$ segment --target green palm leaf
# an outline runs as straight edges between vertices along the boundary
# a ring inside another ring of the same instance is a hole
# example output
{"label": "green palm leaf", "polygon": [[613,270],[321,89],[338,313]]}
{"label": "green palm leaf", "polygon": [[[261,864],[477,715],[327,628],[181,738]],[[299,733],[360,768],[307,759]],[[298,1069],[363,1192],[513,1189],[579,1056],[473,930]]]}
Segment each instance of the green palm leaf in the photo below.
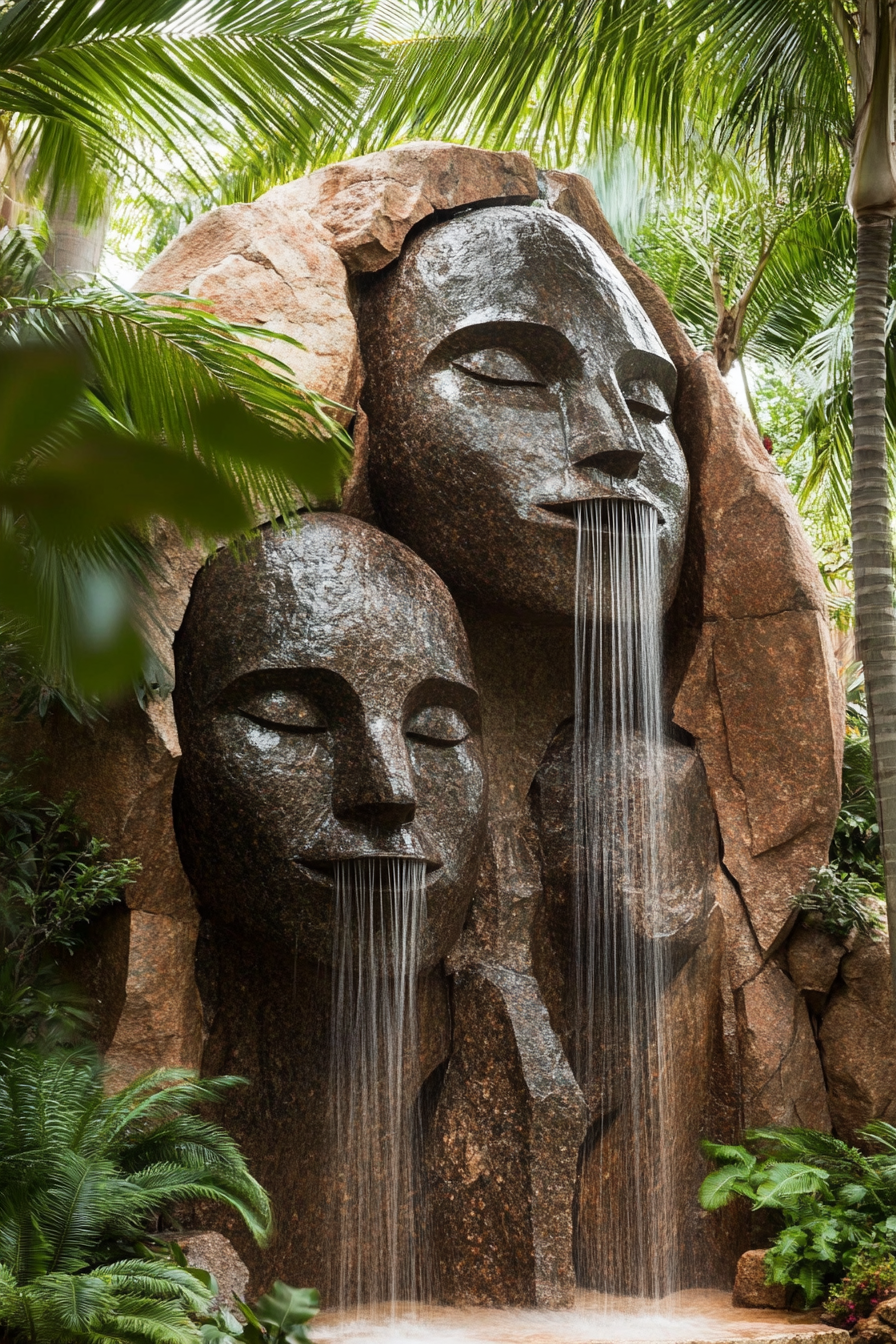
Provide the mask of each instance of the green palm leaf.
{"label": "green palm leaf", "polygon": [[[209,134],[245,144],[258,134],[309,152],[322,127],[350,121],[359,89],[382,71],[383,61],[362,34],[368,10],[362,0],[321,0],[299,6],[283,0],[111,0],[99,7],[90,0],[13,0],[0,11],[0,105],[18,126],[20,156],[33,158],[36,187],[50,186],[51,198],[72,189],[82,192],[96,163],[115,168],[123,156],[134,156],[128,142],[143,136],[179,159],[184,177],[200,184],[216,167]],[[68,153],[59,155],[58,128],[68,132]]]}
{"label": "green palm leaf", "polygon": [[[93,368],[99,393],[92,407],[110,426],[150,438],[161,438],[170,446],[190,451],[198,449],[232,487],[277,515],[293,508],[295,481],[313,493],[332,491],[347,468],[351,442],[332,417],[333,403],[296,386],[283,362],[246,344],[258,335],[257,329],[229,326],[199,308],[154,304],[107,285],[99,284],[48,296],[31,295],[0,300],[0,335],[19,344],[39,340],[55,343],[76,341]],[[258,418],[293,439],[292,462],[280,470],[219,453],[212,430],[220,428],[220,421],[208,426],[206,406],[217,399]],[[297,342],[277,337],[284,346]]]}

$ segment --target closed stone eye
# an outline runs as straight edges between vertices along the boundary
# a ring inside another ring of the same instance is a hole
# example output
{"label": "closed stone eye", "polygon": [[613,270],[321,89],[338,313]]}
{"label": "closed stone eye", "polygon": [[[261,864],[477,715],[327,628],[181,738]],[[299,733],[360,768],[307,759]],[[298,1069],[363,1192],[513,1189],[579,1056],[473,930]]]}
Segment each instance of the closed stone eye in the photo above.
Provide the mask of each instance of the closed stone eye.
{"label": "closed stone eye", "polygon": [[518,355],[506,350],[495,348],[476,351],[453,360],[454,367],[482,381],[505,385],[544,386],[546,385]]}
{"label": "closed stone eye", "polygon": [[265,726],[296,733],[325,731],[328,726],[326,718],[313,700],[295,691],[285,689],[258,692],[239,704],[236,709],[241,715]]}
{"label": "closed stone eye", "polygon": [[422,741],[440,745],[455,745],[465,740],[469,735],[470,729],[463,717],[454,709],[444,706],[426,706],[411,715],[405,726],[405,735]]}

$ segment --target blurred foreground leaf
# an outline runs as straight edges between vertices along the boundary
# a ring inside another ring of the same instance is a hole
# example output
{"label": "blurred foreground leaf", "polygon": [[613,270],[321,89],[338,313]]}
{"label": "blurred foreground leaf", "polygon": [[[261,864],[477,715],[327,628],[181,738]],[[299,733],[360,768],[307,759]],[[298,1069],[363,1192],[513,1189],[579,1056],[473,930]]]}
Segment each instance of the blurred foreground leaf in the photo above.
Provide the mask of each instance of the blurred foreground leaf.
{"label": "blurred foreground leaf", "polygon": [[[156,440],[115,416],[99,402],[85,379],[83,353],[70,348],[27,345],[4,349],[0,366],[0,615],[15,621],[18,638],[40,666],[56,663],[85,697],[107,697],[141,675],[145,652],[141,631],[146,628],[147,588],[154,562],[144,537],[151,518],[170,519],[186,538],[228,539],[248,530],[258,513],[270,512],[272,501],[282,501],[282,512],[293,511],[297,497],[334,498],[348,462],[341,430],[326,435],[327,419],[319,436],[299,417],[265,419],[211,378],[181,418],[182,441],[177,447]],[[169,437],[175,433],[174,412],[169,414]],[[147,425],[146,408],[136,417]]]}

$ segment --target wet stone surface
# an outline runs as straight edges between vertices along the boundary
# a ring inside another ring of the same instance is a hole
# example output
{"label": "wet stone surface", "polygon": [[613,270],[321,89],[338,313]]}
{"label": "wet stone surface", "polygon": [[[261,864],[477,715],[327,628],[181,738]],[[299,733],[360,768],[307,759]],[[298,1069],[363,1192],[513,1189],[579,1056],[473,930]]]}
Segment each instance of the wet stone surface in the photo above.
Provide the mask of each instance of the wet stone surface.
{"label": "wet stone surface", "polygon": [[645,315],[607,257],[586,233],[552,212],[517,206],[475,211],[423,230],[408,246],[398,265],[373,279],[364,295],[359,327],[368,376],[362,400],[370,420],[369,469],[372,499],[386,526],[425,558],[455,591],[506,608],[570,619],[574,605],[576,536],[573,509],[579,499],[609,497],[642,501],[658,511],[666,602],[672,599],[680,567],[688,498],[687,471],[669,419],[676,386],[676,372]]}

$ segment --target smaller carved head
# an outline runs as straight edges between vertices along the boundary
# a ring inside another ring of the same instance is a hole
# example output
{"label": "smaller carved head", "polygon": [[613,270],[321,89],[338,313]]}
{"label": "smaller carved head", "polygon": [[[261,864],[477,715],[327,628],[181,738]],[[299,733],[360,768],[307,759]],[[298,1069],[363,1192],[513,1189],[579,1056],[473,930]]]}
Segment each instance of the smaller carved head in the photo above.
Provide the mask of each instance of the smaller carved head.
{"label": "smaller carved head", "polygon": [[360,335],[368,377],[363,400],[370,419],[369,477],[372,499],[386,526],[430,563],[454,590],[494,605],[566,619],[575,609],[576,507],[584,500],[623,500],[657,512],[662,601],[667,607],[678,585],[688,505],[688,472],[670,421],[677,374],[644,312],[606,254],[584,230],[550,210],[513,206],[483,208],[426,228],[412,240],[396,263],[371,280],[361,308]]}
{"label": "smaller carved head", "polygon": [[334,866],[343,860],[418,859],[426,864],[427,921],[420,931],[420,966],[435,965],[458,938],[469,903],[484,823],[485,779],[480,746],[478,702],[465,634],[447,589],[424,563],[397,541],[350,517],[320,514],[307,517],[298,531],[263,531],[247,559],[222,553],[200,573],[175,647],[177,678],[174,700],[183,753],[175,795],[175,824],[184,865],[206,912],[297,944],[302,956],[328,962],[333,952]]}

